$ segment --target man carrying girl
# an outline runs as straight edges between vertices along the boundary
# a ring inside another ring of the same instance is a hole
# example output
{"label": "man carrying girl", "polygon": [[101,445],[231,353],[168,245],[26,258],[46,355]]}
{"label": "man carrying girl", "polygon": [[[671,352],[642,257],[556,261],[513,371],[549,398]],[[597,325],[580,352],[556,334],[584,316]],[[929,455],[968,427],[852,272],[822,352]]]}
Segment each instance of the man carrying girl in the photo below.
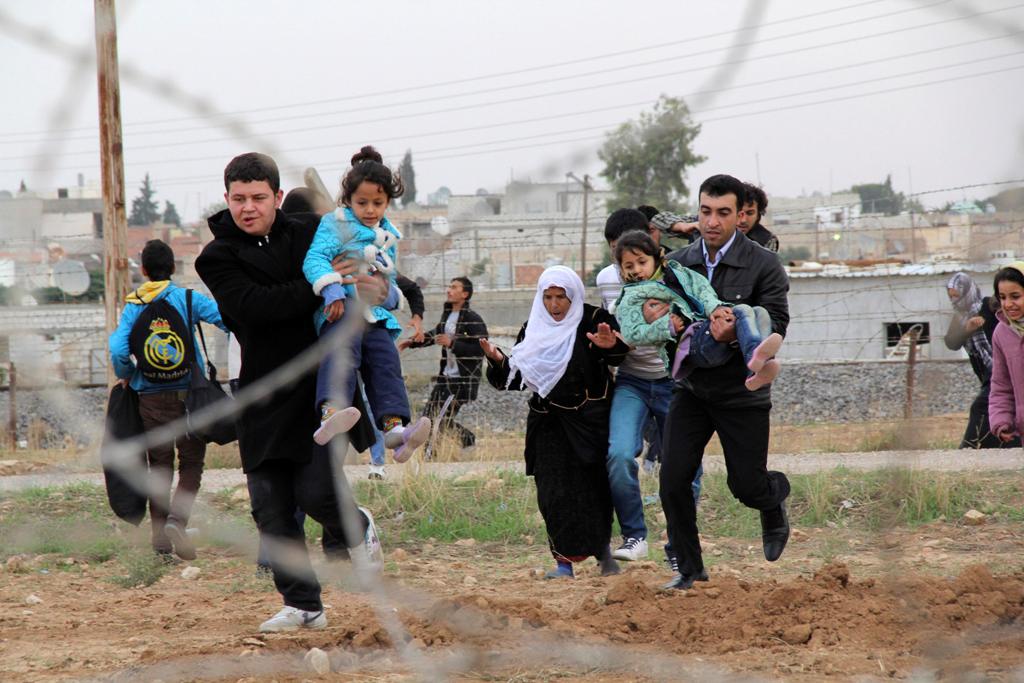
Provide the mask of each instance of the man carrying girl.
{"label": "man carrying girl", "polygon": [[[741,503],[760,512],[765,559],[773,562],[781,556],[789,536],[790,527],[784,502],[790,491],[790,483],[783,473],[767,471],[771,400],[769,384],[752,391],[746,382],[751,370],[741,354],[733,353],[725,364],[708,368],[696,367],[677,385],[668,417],[660,480],[660,493],[668,524],[669,539],[679,558],[679,573],[669,588],[689,589],[695,581],[708,581],[702,558],[694,501],[689,488],[701,464],[705,448],[712,435],[717,433],[723,448],[730,491]],[[746,195],[743,183],[732,176],[718,175],[706,179],[699,189],[699,229],[701,238],[687,247],[669,255],[669,259],[707,278],[719,300],[734,305],[761,306],[768,312],[771,331],[784,336],[789,320],[787,296],[789,280],[777,256],[753,243],[737,229],[738,214]],[[728,317],[724,311],[710,316],[709,333],[717,341],[732,341]]]}

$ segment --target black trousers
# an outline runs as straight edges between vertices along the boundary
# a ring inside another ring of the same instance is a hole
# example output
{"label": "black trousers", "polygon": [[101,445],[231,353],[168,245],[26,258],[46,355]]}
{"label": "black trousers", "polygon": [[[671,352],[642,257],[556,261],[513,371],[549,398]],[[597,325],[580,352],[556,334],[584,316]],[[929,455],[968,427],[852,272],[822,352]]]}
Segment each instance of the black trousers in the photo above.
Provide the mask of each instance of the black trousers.
{"label": "black trousers", "polygon": [[[313,456],[310,462],[301,464],[285,460],[270,460],[246,475],[253,514],[262,542],[270,550],[268,559],[276,587],[283,597],[285,605],[308,611],[321,610],[321,589],[309,560],[303,529],[296,520],[296,509],[299,509],[324,526],[325,539],[328,533],[335,539],[345,539],[345,546],[352,548],[362,544],[367,522],[363,514],[355,521],[359,536],[346,539],[328,448],[313,445]],[[348,483],[343,473],[338,473],[341,486],[348,490]],[[282,552],[282,545],[287,545],[289,550]]]}
{"label": "black trousers", "polygon": [[453,396],[452,400],[444,415],[440,419],[439,430],[450,430],[455,432],[463,449],[475,445],[475,434],[454,419],[462,406],[470,401],[460,400],[471,394],[469,389],[468,380],[461,378],[450,378],[443,376],[438,376],[429,398],[423,408],[422,415],[435,420],[448,397]]}
{"label": "black trousers", "polygon": [[961,441],[959,448],[977,449],[982,448],[1017,448],[1021,446],[1021,441],[1019,437],[1009,442],[1004,443],[991,433],[988,417],[988,407],[990,384],[985,382],[970,406],[968,423]]}
{"label": "black trousers", "polygon": [[747,507],[759,510],[775,509],[789,494],[791,485],[783,473],[767,471],[770,405],[736,408],[718,403],[712,398],[699,398],[687,388],[676,387],[666,421],[660,476],[660,494],[667,521],[669,542],[678,555],[680,571],[685,574],[697,574],[704,569],[696,519],[696,506],[691,486],[701,464],[705,448],[712,435],[717,432],[723,448],[727,473],[727,485],[734,496]]}

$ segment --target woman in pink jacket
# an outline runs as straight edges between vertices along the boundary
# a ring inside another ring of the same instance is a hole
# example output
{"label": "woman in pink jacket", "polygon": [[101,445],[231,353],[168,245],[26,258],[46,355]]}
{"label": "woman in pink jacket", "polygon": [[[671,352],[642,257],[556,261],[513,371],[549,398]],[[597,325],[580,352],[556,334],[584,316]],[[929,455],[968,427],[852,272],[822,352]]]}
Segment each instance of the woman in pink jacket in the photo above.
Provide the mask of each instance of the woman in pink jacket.
{"label": "woman in pink jacket", "polygon": [[998,271],[994,279],[994,286],[1001,308],[996,314],[999,322],[992,336],[992,376],[989,403],[989,419],[992,432],[1005,443],[1024,432],[1024,261],[1017,261]]}

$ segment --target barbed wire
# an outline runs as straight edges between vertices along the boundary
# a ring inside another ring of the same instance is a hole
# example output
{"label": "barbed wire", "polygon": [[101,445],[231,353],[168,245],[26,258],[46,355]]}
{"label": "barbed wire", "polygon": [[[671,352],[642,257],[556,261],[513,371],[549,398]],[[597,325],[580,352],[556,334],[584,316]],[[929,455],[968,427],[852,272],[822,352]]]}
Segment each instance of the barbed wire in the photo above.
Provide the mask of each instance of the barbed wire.
{"label": "barbed wire", "polygon": [[[508,629],[497,629],[505,655],[484,656],[473,646],[467,646],[453,658],[442,658],[433,651],[420,653],[412,647],[401,647],[410,634],[397,618],[398,608],[411,611],[421,618],[446,624],[456,633],[468,638],[481,634],[477,621],[449,618],[429,610],[437,599],[427,591],[406,589],[400,582],[370,579],[356,571],[360,589],[371,594],[371,610],[388,633],[400,663],[425,680],[444,680],[456,674],[477,670],[493,670],[526,660],[532,667],[543,661],[578,667],[600,667],[630,675],[644,675],[655,680],[673,681],[687,675],[702,680],[730,680],[735,673],[707,667],[690,659],[638,650],[606,641],[590,645],[580,645],[561,634],[553,639],[548,631],[531,634],[513,633]],[[114,677],[174,680],[218,676],[297,673],[306,669],[293,649],[284,644],[280,656],[261,656],[256,668],[235,656],[215,654],[186,659],[175,658],[110,674]],[[232,411],[238,412],[254,402],[264,400],[282,386],[316,367],[332,349],[343,348],[347,335],[355,332],[351,324],[338,336],[322,339],[289,365],[240,392]],[[851,285],[831,292],[837,297],[801,313],[808,322],[840,322],[844,317],[828,308],[845,306],[853,296],[864,293],[865,288]],[[923,309],[908,309],[898,297],[914,288],[891,274],[880,284],[872,284],[868,289],[878,295],[888,291],[891,309],[915,315],[945,313],[933,304]],[[229,552],[250,556],[254,545],[251,534],[240,533],[237,526],[210,524],[209,533],[227,546]],[[351,493],[341,474],[342,441],[331,445],[339,501],[350,528],[356,517]],[[137,457],[139,450],[161,438],[170,438],[184,433],[185,425],[177,424],[152,433],[140,441],[121,443],[119,452]],[[796,346],[843,340],[867,344],[881,341],[883,330],[870,335],[860,334],[786,342]],[[350,576],[348,565],[331,564],[318,570],[324,582],[336,584]],[[122,470],[144,491],[150,491],[152,481],[136,466]],[[275,560],[287,565],[294,548],[269,541]],[[229,113],[204,112],[200,98],[192,98],[190,107],[202,117],[210,116],[214,120]],[[877,0],[809,14],[805,18],[875,4]],[[498,238],[492,243],[507,246],[528,246],[527,241]],[[198,419],[212,421],[229,413],[223,410],[204,413]],[[494,75],[454,79],[447,84],[479,82]],[[228,123],[226,127],[241,136],[253,134],[251,130]],[[600,59],[661,47],[647,47],[590,58]],[[55,404],[59,407],[68,403],[69,391],[59,391]],[[555,67],[548,65],[515,70],[508,75]],[[180,92],[171,87],[162,92],[170,100]],[[988,183],[960,186],[952,190],[993,186]],[[571,223],[581,219],[579,209],[567,218]],[[798,303],[811,293],[801,292],[792,295]],[[359,537],[358,530],[347,528],[348,538]],[[341,354],[339,371],[344,372],[347,359]],[[768,27],[794,19],[759,24]],[[948,190],[933,190],[909,195],[916,196]],[[921,9],[929,9],[945,3],[930,3]],[[586,62],[574,59],[559,66]],[[523,219],[522,226],[534,224],[532,220]],[[6,24],[6,14],[0,14],[0,23]],[[500,145],[506,141],[479,144]],[[725,51],[738,49],[735,43]],[[521,293],[509,292],[509,299]],[[717,35],[740,34],[726,31]]]}

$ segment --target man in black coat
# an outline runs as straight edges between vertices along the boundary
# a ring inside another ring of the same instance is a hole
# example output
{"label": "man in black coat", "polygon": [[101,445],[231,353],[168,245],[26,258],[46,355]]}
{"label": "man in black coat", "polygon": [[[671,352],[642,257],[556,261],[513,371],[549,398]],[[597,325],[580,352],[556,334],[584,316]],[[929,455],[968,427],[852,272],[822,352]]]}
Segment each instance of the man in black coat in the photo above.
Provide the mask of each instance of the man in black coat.
{"label": "man in black coat", "polygon": [[[766,470],[771,406],[770,385],[754,391],[747,390],[744,383],[748,370],[739,351],[726,366],[695,370],[677,385],[668,414],[660,475],[660,493],[668,524],[669,540],[678,559],[678,575],[666,588],[690,589],[695,581],[708,581],[700,550],[694,498],[690,488],[710,438],[716,431],[722,444],[730,491],[740,502],[761,512],[764,552],[769,562],[779,559],[790,533],[784,501],[791,490],[785,474]],[[755,244],[736,228],[745,193],[743,182],[725,174],[709,177],[700,187],[699,240],[667,257],[707,277],[723,303],[764,306],[772,319],[772,331],[784,335],[789,321],[787,294],[789,280],[777,256]],[[719,341],[732,341],[725,325],[729,316],[712,316],[711,334]]]}
{"label": "man in black coat", "polygon": [[[436,344],[442,347],[442,352],[438,376],[430,396],[423,410],[423,415],[434,419],[443,411],[439,428],[455,430],[463,449],[475,446],[475,433],[453,420],[463,405],[476,399],[480,381],[483,356],[479,341],[488,337],[486,325],[480,315],[471,309],[469,304],[473,291],[473,283],[467,277],[457,277],[451,280],[446,292],[446,302],[439,322],[433,331],[425,333],[422,341],[408,340],[399,343],[400,350],[424,347]],[[448,408],[444,410],[445,402],[449,402]]]}
{"label": "man in black coat", "polygon": [[[225,198],[229,207],[207,219],[214,236],[196,261],[196,270],[218,303],[225,324],[239,340],[242,358],[239,385],[241,390],[277,370],[318,342],[312,316],[320,303],[302,273],[302,263],[319,221],[291,218],[278,209],[282,199],[276,163],[268,156],[251,153],[234,158],[225,169]],[[328,451],[313,444],[312,435],[320,422],[315,406],[316,366],[270,396],[245,410],[238,420],[239,448],[250,495],[253,515],[262,538],[273,546],[270,561],[276,587],[284,599],[285,608],[259,627],[264,632],[326,627],[318,582],[309,562],[303,530],[294,519],[297,507],[323,525],[335,538],[346,538],[335,486],[347,487],[343,472],[333,472]],[[363,543],[379,556],[379,546],[371,520],[364,512],[353,525],[365,535],[346,544],[350,549]]]}

